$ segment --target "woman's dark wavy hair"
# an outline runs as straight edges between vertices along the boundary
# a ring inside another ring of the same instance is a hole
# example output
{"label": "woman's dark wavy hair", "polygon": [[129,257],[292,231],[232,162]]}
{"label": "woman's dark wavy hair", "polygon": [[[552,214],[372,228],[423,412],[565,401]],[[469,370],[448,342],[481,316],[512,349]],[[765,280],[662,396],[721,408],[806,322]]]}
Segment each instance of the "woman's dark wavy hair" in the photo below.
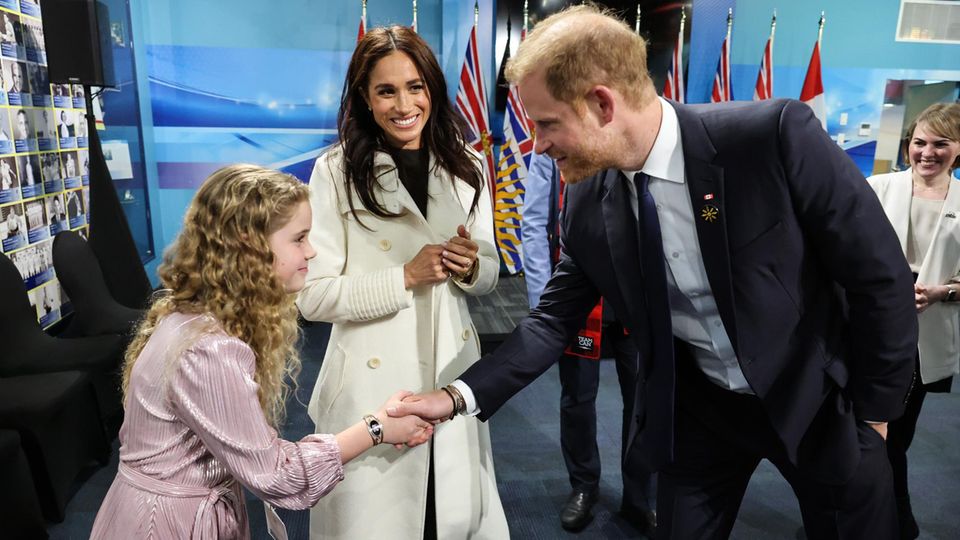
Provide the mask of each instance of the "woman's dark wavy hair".
{"label": "woman's dark wavy hair", "polygon": [[344,156],[344,170],[348,201],[352,214],[358,220],[351,187],[356,189],[361,203],[366,210],[380,217],[397,217],[376,201],[375,190],[378,184],[373,171],[375,151],[390,151],[381,129],[375,121],[366,99],[370,75],[376,64],[383,58],[395,51],[405,53],[413,62],[426,86],[431,104],[430,115],[423,129],[421,143],[431,152],[440,168],[474,188],[475,193],[471,206],[471,214],[476,208],[484,181],[467,147],[463,133],[465,125],[447,97],[447,86],[441,69],[434,55],[424,40],[409,27],[393,26],[370,29],[357,45],[350,62],[342,94],[338,120],[338,133]]}

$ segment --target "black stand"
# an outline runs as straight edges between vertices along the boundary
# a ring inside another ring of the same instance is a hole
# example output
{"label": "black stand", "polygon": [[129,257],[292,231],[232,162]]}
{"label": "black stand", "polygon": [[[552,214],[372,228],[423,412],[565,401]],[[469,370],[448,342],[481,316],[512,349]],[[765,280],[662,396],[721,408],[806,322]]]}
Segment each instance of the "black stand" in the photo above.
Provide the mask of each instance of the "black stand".
{"label": "black stand", "polygon": [[118,302],[130,308],[138,309],[145,308],[152,288],[131,233],[128,222],[115,188],[104,156],[93,110],[93,98],[89,86],[84,85],[86,106],[85,120],[88,128],[89,166],[90,183],[89,212],[90,220],[89,241],[103,272],[105,280],[112,295]]}

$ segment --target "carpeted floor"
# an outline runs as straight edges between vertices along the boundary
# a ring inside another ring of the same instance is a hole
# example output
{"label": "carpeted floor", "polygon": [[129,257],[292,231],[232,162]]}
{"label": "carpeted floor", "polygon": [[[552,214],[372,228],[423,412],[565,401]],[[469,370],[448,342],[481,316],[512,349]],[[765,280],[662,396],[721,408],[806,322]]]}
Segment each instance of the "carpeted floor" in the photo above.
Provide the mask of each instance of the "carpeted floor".
{"label": "carpeted floor", "polygon": [[[519,539],[591,538],[640,538],[615,512],[619,505],[620,476],[618,462],[621,406],[613,362],[601,362],[601,390],[597,405],[599,434],[604,470],[599,504],[595,508],[594,521],[576,536],[560,529],[558,512],[570,490],[559,447],[559,382],[555,367],[505,405],[491,421],[497,477],[512,536]],[[960,394],[928,395],[910,456],[914,504],[923,539],[960,539],[960,458]],[[798,506],[792,492],[773,467],[764,462],[751,480],[732,539],[794,539],[801,524]],[[77,485],[77,491],[68,506],[66,521],[48,527],[52,539],[86,539],[98,508],[117,470],[117,442],[108,466],[94,470]],[[304,364],[299,395],[301,403],[291,402],[284,435],[294,440],[313,430],[304,410],[326,346],[329,328],[319,323],[306,329],[303,350]],[[280,511],[292,539],[308,538],[308,512]],[[253,539],[267,538],[261,503],[248,496]]]}

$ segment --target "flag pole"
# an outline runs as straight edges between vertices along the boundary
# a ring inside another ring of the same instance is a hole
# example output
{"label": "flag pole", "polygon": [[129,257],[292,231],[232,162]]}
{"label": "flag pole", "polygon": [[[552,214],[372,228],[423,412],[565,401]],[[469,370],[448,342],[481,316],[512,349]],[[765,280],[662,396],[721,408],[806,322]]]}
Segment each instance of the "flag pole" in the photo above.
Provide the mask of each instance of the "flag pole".
{"label": "flag pole", "polygon": [[819,20],[818,37],[818,41],[817,39],[818,44],[820,44],[822,40],[823,28],[824,28],[825,20],[825,12],[823,11],[822,10],[821,15]]}
{"label": "flag pole", "polygon": [[475,2],[474,17],[474,27],[478,26],[479,15],[479,11],[478,2]]}
{"label": "flag pole", "polygon": [[523,32],[525,33],[528,29],[529,14],[528,5],[528,0],[524,0],[523,13]]}
{"label": "flag pole", "polygon": [[641,10],[641,6],[638,2],[637,7],[636,14],[635,27],[635,31],[639,36],[640,32],[640,28]]}
{"label": "flag pole", "polygon": [[773,98],[773,52],[775,37],[776,21],[777,17],[775,8],[772,15],[770,35],[769,39],[770,45],[770,58],[769,75],[770,79],[769,86],[769,98]]}
{"label": "flag pole", "polygon": [[414,31],[416,32],[418,31],[417,14],[417,0],[412,0],[413,18],[413,22],[412,26]]}
{"label": "flag pole", "polygon": [[362,0],[362,15],[361,17],[364,24],[365,25],[366,25],[367,13],[367,0]]}
{"label": "flag pole", "polygon": [[776,9],[774,9],[772,18],[771,23],[770,39],[771,43],[771,47],[772,47],[772,43],[774,39],[776,26]]}
{"label": "flag pole", "polygon": [[[686,18],[685,7],[681,7],[681,18],[680,29],[681,43],[683,38],[682,38],[684,31]],[[682,58],[681,60],[681,65],[682,63]]]}
{"label": "flag pole", "polygon": [[728,8],[727,27],[727,34],[726,34],[729,44],[729,40],[731,35],[733,21],[732,8]]}

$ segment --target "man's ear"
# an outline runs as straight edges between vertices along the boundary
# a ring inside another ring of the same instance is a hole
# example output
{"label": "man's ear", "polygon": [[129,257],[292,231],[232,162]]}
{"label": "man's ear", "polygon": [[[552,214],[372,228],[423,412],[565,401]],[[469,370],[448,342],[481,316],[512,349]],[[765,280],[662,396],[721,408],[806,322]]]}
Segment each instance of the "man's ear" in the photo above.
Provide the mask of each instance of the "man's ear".
{"label": "man's ear", "polygon": [[615,94],[610,88],[603,85],[596,85],[589,90],[585,97],[586,106],[589,111],[596,115],[599,123],[602,126],[612,121],[614,116],[616,106]]}

